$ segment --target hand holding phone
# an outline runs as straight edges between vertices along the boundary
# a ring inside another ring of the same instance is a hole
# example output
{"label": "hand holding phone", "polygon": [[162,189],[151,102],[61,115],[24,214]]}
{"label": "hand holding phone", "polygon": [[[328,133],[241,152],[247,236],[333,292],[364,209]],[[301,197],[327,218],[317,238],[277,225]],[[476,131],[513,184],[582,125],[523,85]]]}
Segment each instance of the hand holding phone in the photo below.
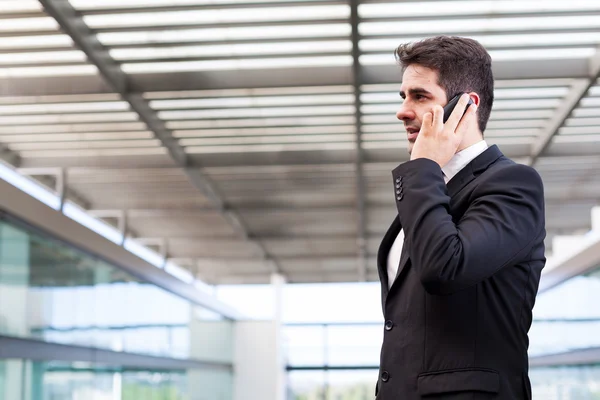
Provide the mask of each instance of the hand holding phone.
{"label": "hand holding phone", "polygon": [[[436,162],[442,168],[453,157],[461,143],[466,132],[477,124],[477,116],[476,118],[477,107],[470,98],[464,92],[452,98],[444,108],[439,105],[434,106],[432,112],[427,112],[424,114],[419,134],[411,151],[411,160],[422,158],[426,158]],[[457,106],[461,108],[451,119],[453,111]],[[461,120],[456,120],[458,116]]]}
{"label": "hand holding phone", "polygon": [[[443,107],[444,113],[443,119],[443,123],[447,123],[446,122],[450,116],[455,107],[463,93],[460,93],[456,95],[447,103],[447,105]],[[467,105],[463,114],[464,115],[468,109],[468,107],[472,104],[474,104],[472,99],[470,97]]]}

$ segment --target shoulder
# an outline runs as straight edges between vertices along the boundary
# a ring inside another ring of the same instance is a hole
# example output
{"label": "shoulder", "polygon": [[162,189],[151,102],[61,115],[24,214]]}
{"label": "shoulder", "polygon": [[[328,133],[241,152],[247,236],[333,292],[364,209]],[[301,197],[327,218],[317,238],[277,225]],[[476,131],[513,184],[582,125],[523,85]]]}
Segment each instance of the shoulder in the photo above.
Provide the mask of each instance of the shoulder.
{"label": "shoulder", "polygon": [[483,183],[488,182],[496,182],[494,183],[509,182],[515,184],[524,184],[542,187],[543,185],[542,179],[538,172],[532,167],[527,165],[515,163],[515,162],[503,156],[482,173]]}

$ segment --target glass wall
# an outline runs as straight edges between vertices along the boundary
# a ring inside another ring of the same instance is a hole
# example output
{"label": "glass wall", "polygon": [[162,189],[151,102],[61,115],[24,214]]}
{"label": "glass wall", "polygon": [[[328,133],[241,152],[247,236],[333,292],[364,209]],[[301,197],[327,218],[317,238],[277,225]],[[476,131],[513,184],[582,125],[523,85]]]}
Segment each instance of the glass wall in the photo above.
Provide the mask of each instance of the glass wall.
{"label": "glass wall", "polygon": [[549,354],[594,347],[600,347],[600,285],[600,270],[592,273],[571,279],[556,287],[538,295],[534,312],[534,320],[530,332],[530,356]]}
{"label": "glass wall", "polygon": [[[173,358],[191,358],[195,360],[233,364],[233,322],[162,289],[147,283],[100,259],[43,234],[35,229],[9,217],[0,218],[0,335],[41,340],[48,342],[99,348],[115,351]],[[144,371],[86,364],[81,362],[71,364],[54,362],[41,363],[18,359],[0,360],[0,400],[232,400],[233,373],[224,369],[215,370],[206,368],[176,371]]]}
{"label": "glass wall", "polygon": [[299,367],[329,365],[340,366],[378,366],[380,348],[383,338],[382,324],[374,323],[347,323],[339,323],[335,324],[307,324],[287,325],[284,329],[284,341],[287,360],[290,366]]}
{"label": "glass wall", "polygon": [[[222,319],[181,298],[151,284],[142,282],[124,271],[63,243],[40,235],[16,223],[0,220],[0,334],[74,345],[91,346],[112,350],[169,357],[186,358],[192,356],[203,359],[202,354],[191,354],[191,329],[203,329],[197,324],[207,320],[219,320],[219,338],[231,331],[231,322]],[[223,355],[231,355],[231,351],[226,349],[218,355],[220,361],[231,362],[231,356],[223,360]]]}
{"label": "glass wall", "polygon": [[[123,370],[83,363],[33,362],[26,360],[0,360],[0,399],[31,400],[131,400],[191,400],[186,371],[171,371],[149,370],[145,371]],[[6,373],[8,371],[20,371],[19,379]]]}
{"label": "glass wall", "polygon": [[377,379],[378,371],[370,369],[368,370],[345,370],[323,371],[291,371],[288,375],[288,400],[373,400],[375,396],[375,386]]}
{"label": "glass wall", "polygon": [[557,367],[547,368],[533,368],[529,371],[532,384],[532,393],[533,399],[554,400],[595,400],[600,399],[600,365],[590,366]]}

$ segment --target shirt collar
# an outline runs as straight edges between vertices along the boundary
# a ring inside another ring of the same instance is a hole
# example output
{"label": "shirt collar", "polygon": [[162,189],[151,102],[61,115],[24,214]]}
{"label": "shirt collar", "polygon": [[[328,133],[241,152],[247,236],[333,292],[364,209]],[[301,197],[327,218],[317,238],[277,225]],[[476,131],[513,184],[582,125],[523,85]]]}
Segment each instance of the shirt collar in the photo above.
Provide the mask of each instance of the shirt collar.
{"label": "shirt collar", "polygon": [[482,140],[455,154],[451,160],[442,168],[444,175],[445,182],[447,183],[459,172],[474,159],[486,150],[488,146],[485,140]]}

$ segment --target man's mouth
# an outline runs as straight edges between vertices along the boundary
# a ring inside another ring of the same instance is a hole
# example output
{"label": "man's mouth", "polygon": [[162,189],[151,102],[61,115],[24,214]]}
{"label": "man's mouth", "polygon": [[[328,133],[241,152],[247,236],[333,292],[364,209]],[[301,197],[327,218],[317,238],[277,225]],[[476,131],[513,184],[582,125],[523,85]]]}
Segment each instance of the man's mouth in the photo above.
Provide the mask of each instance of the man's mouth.
{"label": "man's mouth", "polygon": [[406,129],[408,141],[410,142],[414,142],[416,139],[419,133],[420,129],[418,128],[407,127]]}

